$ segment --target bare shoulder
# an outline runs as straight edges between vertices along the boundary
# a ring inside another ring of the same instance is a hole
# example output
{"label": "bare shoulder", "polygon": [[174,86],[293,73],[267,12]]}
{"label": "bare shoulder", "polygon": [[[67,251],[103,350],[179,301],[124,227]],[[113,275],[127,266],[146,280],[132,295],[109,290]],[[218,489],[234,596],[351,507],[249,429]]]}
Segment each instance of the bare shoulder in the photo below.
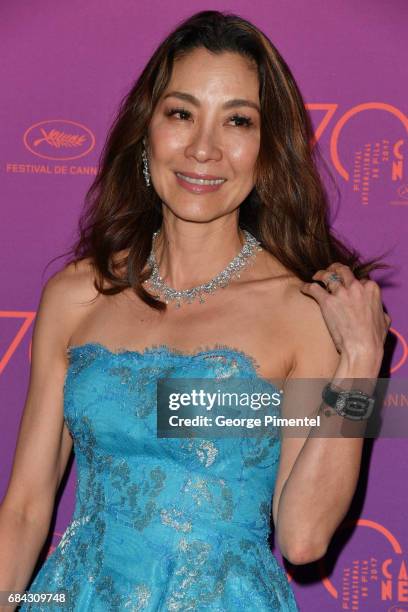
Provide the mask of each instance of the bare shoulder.
{"label": "bare shoulder", "polygon": [[285,285],[284,299],[286,315],[290,318],[291,323],[294,357],[294,368],[292,374],[302,377],[324,377],[333,372],[338,364],[340,356],[337,350],[319,304],[314,298],[301,292],[301,288],[304,283],[301,279],[293,278]]}
{"label": "bare shoulder", "polygon": [[50,277],[45,286],[44,291],[50,296],[64,298],[74,304],[76,300],[84,301],[93,299],[98,293],[94,285],[95,271],[90,258],[84,258],[84,259],[70,263]]}
{"label": "bare shoulder", "polygon": [[46,335],[52,332],[55,339],[59,341],[60,346],[65,347],[73,331],[80,321],[85,312],[89,311],[99,294],[94,285],[95,273],[90,259],[85,259],[70,263],[50,277],[43,288],[37,315],[37,328],[39,323],[44,322]]}
{"label": "bare shoulder", "polygon": [[[276,334],[279,327],[280,336],[283,335],[288,357],[288,376],[309,377],[315,377],[326,376],[328,371],[334,371],[338,363],[339,356],[323,315],[320,305],[314,298],[300,291],[304,283],[298,276],[288,269],[269,253],[265,253],[259,269],[263,270],[258,283],[260,300],[258,310],[268,313],[268,323],[265,328]],[[270,323],[271,314],[276,325]]]}

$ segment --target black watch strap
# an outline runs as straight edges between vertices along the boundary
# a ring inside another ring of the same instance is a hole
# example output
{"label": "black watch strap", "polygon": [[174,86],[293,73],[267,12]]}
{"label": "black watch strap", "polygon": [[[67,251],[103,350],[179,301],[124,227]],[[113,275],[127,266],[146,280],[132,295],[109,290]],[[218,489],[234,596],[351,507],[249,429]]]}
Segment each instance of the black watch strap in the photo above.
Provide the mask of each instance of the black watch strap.
{"label": "black watch strap", "polygon": [[375,402],[375,398],[370,396],[363,392],[358,390],[354,390],[348,391],[337,389],[329,382],[325,386],[322,393],[322,397],[326,404],[334,408],[339,415],[354,420],[368,419],[372,414]]}

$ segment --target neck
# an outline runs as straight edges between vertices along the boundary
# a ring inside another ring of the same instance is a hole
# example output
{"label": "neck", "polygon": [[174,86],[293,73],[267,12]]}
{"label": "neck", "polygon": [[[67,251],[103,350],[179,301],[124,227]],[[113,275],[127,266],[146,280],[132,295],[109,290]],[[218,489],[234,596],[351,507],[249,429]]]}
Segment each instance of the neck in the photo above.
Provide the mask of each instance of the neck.
{"label": "neck", "polygon": [[161,278],[171,287],[178,290],[184,290],[205,283],[222,271],[241,249],[245,240],[242,232],[235,222],[211,224],[182,222],[171,224],[163,220],[163,225],[154,245],[156,261],[160,271]]}

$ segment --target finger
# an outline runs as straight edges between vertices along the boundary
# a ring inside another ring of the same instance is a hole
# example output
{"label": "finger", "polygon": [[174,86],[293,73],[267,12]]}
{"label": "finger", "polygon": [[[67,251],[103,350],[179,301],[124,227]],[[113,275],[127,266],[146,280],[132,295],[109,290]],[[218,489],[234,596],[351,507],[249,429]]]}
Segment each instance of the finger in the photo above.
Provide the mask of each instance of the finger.
{"label": "finger", "polygon": [[316,299],[319,303],[326,299],[329,295],[326,289],[320,286],[319,282],[312,282],[310,283],[305,283],[300,287],[300,291],[305,294],[310,296]]}
{"label": "finger", "polygon": [[327,270],[320,270],[314,274],[312,282],[316,282],[330,293],[336,292],[339,286],[345,284],[341,276],[339,281],[330,279],[330,276],[333,274],[334,270],[329,271]]}
{"label": "finger", "polygon": [[346,288],[349,287],[351,283],[357,280],[355,276],[351,270],[349,266],[346,265],[339,262],[334,262],[328,266],[328,267],[324,272],[322,280],[327,280],[331,273],[335,272],[341,276],[343,284]]}
{"label": "finger", "polygon": [[320,285],[323,289],[327,290],[327,288],[326,281],[323,280],[326,270],[319,270],[312,276],[312,280],[311,283],[315,282],[316,283]]}
{"label": "finger", "polygon": [[317,279],[314,279],[310,282],[313,283],[317,283],[322,289],[327,290],[327,286],[325,282]]}
{"label": "finger", "polygon": [[328,269],[322,269],[315,272],[315,273],[312,277],[312,282],[318,282],[322,287],[324,286],[327,290],[329,276],[335,271],[333,270],[329,271]]}

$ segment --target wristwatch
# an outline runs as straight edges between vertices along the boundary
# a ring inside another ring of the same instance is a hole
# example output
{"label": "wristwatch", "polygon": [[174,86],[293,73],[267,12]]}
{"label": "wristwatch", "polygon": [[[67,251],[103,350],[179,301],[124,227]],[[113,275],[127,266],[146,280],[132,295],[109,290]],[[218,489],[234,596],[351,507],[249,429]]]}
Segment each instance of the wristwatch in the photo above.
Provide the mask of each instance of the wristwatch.
{"label": "wristwatch", "polygon": [[354,420],[359,420],[368,419],[372,414],[375,402],[375,398],[371,397],[363,392],[358,390],[347,391],[335,388],[330,382],[323,388],[322,397],[326,404],[334,408],[339,415]]}

